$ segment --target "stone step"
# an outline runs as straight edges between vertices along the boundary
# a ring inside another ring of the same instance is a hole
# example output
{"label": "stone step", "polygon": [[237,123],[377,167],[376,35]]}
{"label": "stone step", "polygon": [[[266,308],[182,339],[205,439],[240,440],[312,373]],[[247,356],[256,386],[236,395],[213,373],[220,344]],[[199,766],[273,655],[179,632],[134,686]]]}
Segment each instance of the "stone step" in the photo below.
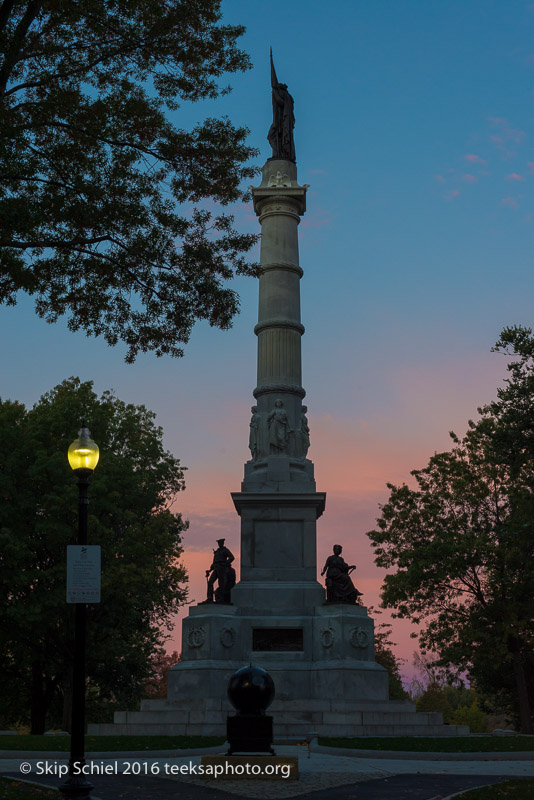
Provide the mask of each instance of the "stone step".
{"label": "stone step", "polygon": [[175,706],[165,699],[142,699],[140,706],[141,710],[151,711],[154,710],[170,710],[175,707]]}
{"label": "stone step", "polygon": [[[364,725],[346,722],[323,722],[313,725],[313,730],[320,736],[340,737],[371,736],[420,736],[425,737],[460,736],[469,735],[469,728],[464,726],[429,724],[372,724]],[[148,723],[136,722],[108,724],[92,724],[88,726],[88,734],[93,735],[213,735],[226,736],[226,722],[167,723]],[[310,722],[285,722],[281,720],[274,723],[274,737],[300,736],[304,739],[310,732]]]}
{"label": "stone step", "polygon": [[353,701],[325,700],[275,700],[269,708],[269,713],[283,713],[287,710],[304,711],[320,711],[347,712],[354,711],[358,712],[369,711],[373,712],[378,711],[389,712],[416,712],[415,704],[410,701],[368,700]]}
{"label": "stone step", "polygon": [[102,723],[98,724],[88,724],[87,729],[88,735],[116,736],[125,735],[186,735],[186,724],[171,724],[167,723],[149,724],[115,723]]}
{"label": "stone step", "polygon": [[[324,737],[381,737],[414,736],[426,738],[431,737],[440,737],[463,736],[469,735],[469,728],[465,726],[439,725],[423,725],[393,724],[385,725],[324,724],[313,727],[313,731]],[[274,726],[274,737],[280,737],[300,735],[304,739],[311,729],[305,725],[294,724],[286,725],[279,723]]]}
{"label": "stone step", "polygon": [[165,699],[145,699],[141,700],[141,711],[173,711],[171,710],[184,711],[197,710],[200,706],[208,710],[231,712],[234,710],[228,700],[208,698],[203,699],[182,697],[180,701],[175,703]]}
{"label": "stone step", "polygon": [[[468,735],[470,729],[466,726],[456,726],[436,724],[396,723],[389,723],[362,725],[346,722],[325,722],[312,729],[322,736],[370,736],[374,737],[389,736],[420,736],[424,737]],[[287,724],[282,721],[275,725],[275,731],[284,735],[292,733],[298,735],[309,733],[309,728],[295,723]]]}
{"label": "stone step", "polygon": [[169,723],[102,723],[98,724],[89,724],[87,729],[88,735],[105,736],[118,736],[155,735],[159,736],[200,735],[226,736],[226,724],[190,723],[173,724]]}
{"label": "stone step", "polygon": [[[347,701],[323,700],[275,700],[268,710],[273,714],[282,713],[288,710],[295,711],[322,711],[343,712],[354,711],[383,712],[387,713],[400,712],[415,713],[415,704],[410,701],[369,700]],[[200,702],[195,698],[183,698],[177,703],[173,703],[165,699],[145,699],[141,701],[141,711],[180,711],[197,710]],[[214,711],[221,711],[232,714],[234,710],[227,700],[206,698],[202,702],[202,707]]]}
{"label": "stone step", "polygon": [[360,701],[330,701],[330,710],[334,712],[338,711],[343,712],[356,711],[369,712],[385,712],[389,713],[398,712],[403,712],[416,713],[416,708],[415,703],[408,701],[371,700],[367,701],[358,700]]}
{"label": "stone step", "polygon": [[[443,725],[443,717],[441,713],[437,712],[379,712],[365,711],[361,713],[361,724],[365,725],[386,724],[394,724],[425,725],[429,724],[436,725]],[[340,712],[329,715],[329,719],[333,720],[334,716],[339,717],[347,715]]]}
{"label": "stone step", "polygon": [[[439,725],[443,725],[442,714],[437,712],[391,711],[318,711],[293,709],[286,706],[280,710],[270,708],[275,721],[285,725],[294,724],[305,724],[313,726],[322,724],[343,725]],[[158,710],[144,710],[133,712],[115,712],[114,722],[118,724],[130,723],[135,724],[157,724],[208,723],[225,724],[228,714],[228,710],[206,710],[197,708],[188,711],[177,708]]]}

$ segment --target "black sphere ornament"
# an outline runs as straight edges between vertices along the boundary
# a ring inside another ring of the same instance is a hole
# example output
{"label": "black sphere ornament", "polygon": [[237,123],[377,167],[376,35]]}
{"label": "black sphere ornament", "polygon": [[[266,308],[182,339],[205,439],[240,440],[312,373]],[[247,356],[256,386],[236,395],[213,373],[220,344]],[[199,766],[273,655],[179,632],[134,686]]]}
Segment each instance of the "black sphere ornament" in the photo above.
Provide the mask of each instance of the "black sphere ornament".
{"label": "black sphere ornament", "polygon": [[262,668],[250,665],[238,669],[230,678],[227,689],[227,693],[230,701],[239,714],[256,715],[263,715],[275,697],[275,687],[274,682],[270,675]]}

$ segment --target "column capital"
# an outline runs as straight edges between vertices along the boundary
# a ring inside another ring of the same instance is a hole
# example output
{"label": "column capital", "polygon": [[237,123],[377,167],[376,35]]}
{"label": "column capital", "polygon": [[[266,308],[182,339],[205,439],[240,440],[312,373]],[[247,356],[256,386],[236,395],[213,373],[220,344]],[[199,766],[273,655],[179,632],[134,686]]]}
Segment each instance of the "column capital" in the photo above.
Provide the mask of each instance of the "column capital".
{"label": "column capital", "polygon": [[[259,216],[266,201],[272,201],[291,206],[296,206],[299,215],[302,216],[306,210],[306,191],[309,184],[300,185],[297,180],[297,169],[295,163],[282,159],[269,158],[262,169],[262,180],[259,187],[250,186],[252,194],[255,213]],[[279,212],[283,213],[282,207]]]}
{"label": "column capital", "polygon": [[[303,216],[306,210],[306,198],[307,186],[297,187],[277,187],[261,186],[259,187],[251,187],[254,211],[259,217],[263,217],[270,213],[277,214],[292,213],[292,207],[296,209],[298,217]],[[265,208],[268,203],[279,206],[279,208],[273,208],[272,211]]]}

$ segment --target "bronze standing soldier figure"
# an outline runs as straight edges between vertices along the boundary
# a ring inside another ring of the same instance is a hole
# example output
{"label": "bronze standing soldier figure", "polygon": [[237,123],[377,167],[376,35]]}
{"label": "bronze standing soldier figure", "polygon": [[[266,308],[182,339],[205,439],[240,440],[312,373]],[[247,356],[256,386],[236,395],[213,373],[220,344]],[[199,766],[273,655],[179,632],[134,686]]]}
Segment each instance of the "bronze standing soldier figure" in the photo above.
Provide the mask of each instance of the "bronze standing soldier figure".
{"label": "bronze standing soldier figure", "polygon": [[[224,546],[225,539],[217,540],[218,548],[214,551],[213,561],[210,567],[206,572],[206,578],[208,578],[207,597],[206,603],[230,603],[230,596],[231,590],[235,584],[235,571],[231,565],[234,560],[234,556],[229,549]],[[216,580],[218,589],[214,592],[214,586]]]}

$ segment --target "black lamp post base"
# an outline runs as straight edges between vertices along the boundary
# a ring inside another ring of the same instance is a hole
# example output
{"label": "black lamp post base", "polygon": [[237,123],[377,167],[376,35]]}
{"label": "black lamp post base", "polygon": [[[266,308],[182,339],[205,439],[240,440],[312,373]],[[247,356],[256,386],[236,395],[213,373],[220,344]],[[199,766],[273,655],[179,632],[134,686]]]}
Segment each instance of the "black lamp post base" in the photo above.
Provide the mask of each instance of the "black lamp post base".
{"label": "black lamp post base", "polygon": [[90,792],[94,789],[94,785],[83,775],[69,775],[62,784],[60,784],[58,788],[65,798],[76,798],[79,800],[90,800]]}

